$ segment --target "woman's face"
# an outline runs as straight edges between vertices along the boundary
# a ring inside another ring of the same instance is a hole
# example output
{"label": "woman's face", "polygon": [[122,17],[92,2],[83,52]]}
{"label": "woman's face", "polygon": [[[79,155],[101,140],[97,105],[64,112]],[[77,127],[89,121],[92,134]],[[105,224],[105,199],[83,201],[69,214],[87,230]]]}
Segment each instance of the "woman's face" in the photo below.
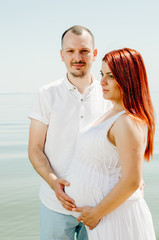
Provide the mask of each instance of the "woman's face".
{"label": "woman's face", "polygon": [[121,102],[121,95],[120,90],[116,81],[108,65],[104,60],[102,63],[101,75],[102,75],[101,83],[100,81],[102,87],[103,93],[104,100],[105,99],[110,100],[114,102]]}

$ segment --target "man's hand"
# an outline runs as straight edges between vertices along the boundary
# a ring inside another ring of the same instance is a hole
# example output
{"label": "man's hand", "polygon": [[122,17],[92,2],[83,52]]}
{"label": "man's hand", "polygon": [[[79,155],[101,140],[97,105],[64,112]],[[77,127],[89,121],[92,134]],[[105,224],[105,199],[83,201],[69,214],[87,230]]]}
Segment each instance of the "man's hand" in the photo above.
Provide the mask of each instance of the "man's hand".
{"label": "man's hand", "polygon": [[74,203],[74,200],[69,197],[64,191],[65,186],[69,186],[70,184],[69,182],[63,179],[57,178],[54,183],[54,190],[57,198],[61,203],[63,207],[67,210],[72,211],[73,208],[77,208],[76,207]]}
{"label": "man's hand", "polygon": [[77,220],[80,222],[83,222],[84,225],[88,225],[86,226],[89,227],[90,231],[91,230],[97,226],[100,220],[97,216],[98,215],[94,212],[94,208],[92,207],[78,207],[72,210],[76,212],[81,212],[81,214],[78,218]]}

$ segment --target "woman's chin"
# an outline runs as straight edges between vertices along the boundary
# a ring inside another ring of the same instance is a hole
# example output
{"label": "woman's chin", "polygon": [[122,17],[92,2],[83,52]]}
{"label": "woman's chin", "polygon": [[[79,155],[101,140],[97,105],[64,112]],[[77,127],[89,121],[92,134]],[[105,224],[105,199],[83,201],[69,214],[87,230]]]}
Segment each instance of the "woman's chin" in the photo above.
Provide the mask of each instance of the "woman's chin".
{"label": "woman's chin", "polygon": [[107,93],[103,93],[103,98],[107,100],[111,100],[110,99]]}

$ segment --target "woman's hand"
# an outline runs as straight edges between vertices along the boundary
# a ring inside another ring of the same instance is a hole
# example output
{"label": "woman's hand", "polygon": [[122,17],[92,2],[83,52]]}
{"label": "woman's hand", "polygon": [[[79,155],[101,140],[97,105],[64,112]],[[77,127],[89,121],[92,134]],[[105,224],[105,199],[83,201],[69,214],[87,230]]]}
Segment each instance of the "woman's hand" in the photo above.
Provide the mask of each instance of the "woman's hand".
{"label": "woman's hand", "polygon": [[81,214],[78,218],[77,220],[80,222],[84,222],[82,223],[87,226],[91,230],[97,226],[100,220],[95,212],[93,207],[78,207],[72,210],[76,212],[81,212]]}

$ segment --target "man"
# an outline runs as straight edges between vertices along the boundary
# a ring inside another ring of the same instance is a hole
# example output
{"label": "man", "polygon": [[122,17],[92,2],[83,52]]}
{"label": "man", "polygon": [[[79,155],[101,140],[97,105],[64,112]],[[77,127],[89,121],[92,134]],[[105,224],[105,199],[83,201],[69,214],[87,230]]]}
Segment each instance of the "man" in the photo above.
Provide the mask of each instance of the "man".
{"label": "man", "polygon": [[75,206],[75,201],[65,194],[64,188],[69,186],[69,182],[65,181],[66,172],[72,160],[78,135],[81,129],[110,108],[109,102],[103,99],[99,83],[94,78],[91,72],[91,66],[97,55],[97,49],[94,48],[94,38],[92,34],[87,28],[80,26],[73,26],[64,32],[61,42],[62,48],[60,52],[62,61],[65,63],[67,71],[66,77],[45,86],[40,89],[34,102],[30,115],[31,120],[29,142],[29,158],[35,169],[42,178],[40,193],[41,207],[40,213],[41,233],[41,240],[66,239],[73,240],[75,235],[78,240],[87,240],[87,235],[86,230],[83,224],[78,222],[73,216],[69,215],[69,211]]}

